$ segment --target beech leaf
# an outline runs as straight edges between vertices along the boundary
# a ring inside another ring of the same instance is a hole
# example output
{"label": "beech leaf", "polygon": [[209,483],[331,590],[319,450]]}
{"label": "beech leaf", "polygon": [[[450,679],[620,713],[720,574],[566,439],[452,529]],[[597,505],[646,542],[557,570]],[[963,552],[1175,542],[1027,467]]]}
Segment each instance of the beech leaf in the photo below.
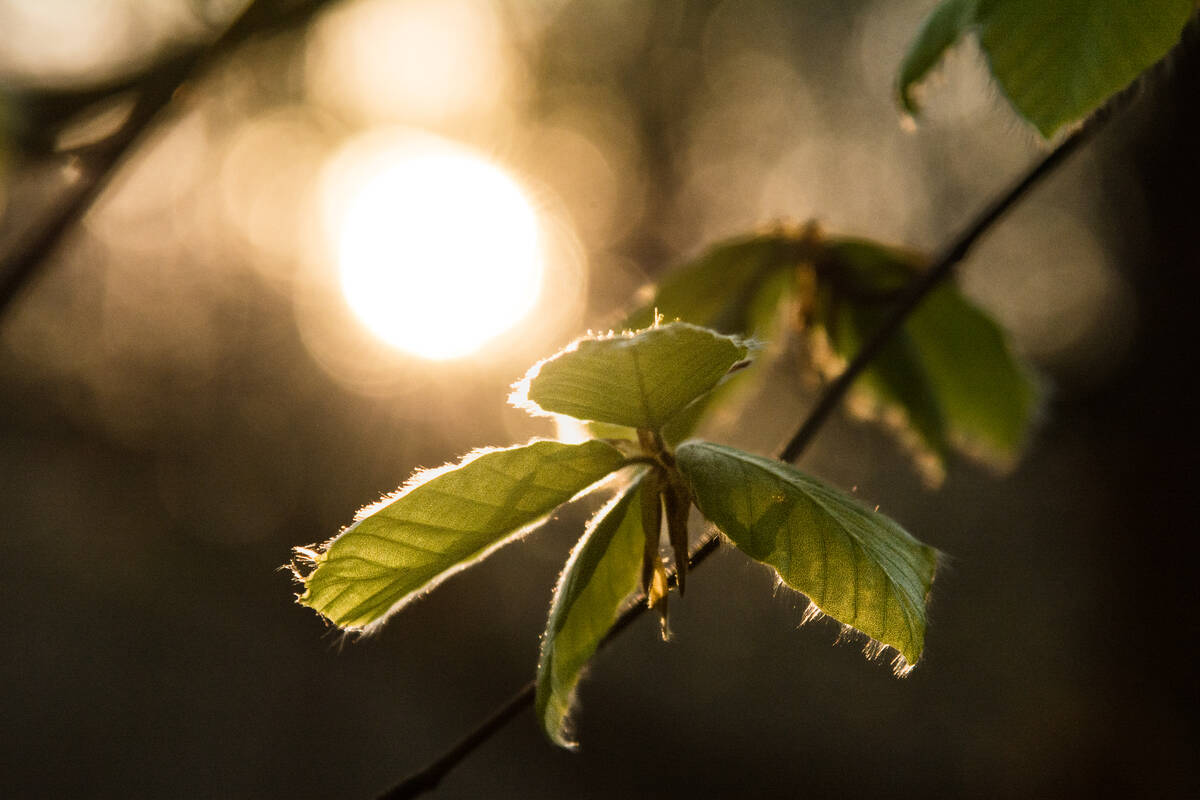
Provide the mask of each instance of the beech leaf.
{"label": "beech leaf", "polygon": [[407,602],[535,527],[558,506],[570,500],[625,463],[621,452],[603,442],[592,440],[577,445],[541,440],[511,448],[480,451],[453,465],[416,475],[400,492],[360,511],[355,522],[321,548],[297,548],[298,558],[313,568],[299,577],[305,588],[298,601],[314,609],[343,629],[359,631],[378,625]]}
{"label": "beech leaf", "polygon": [[711,391],[733,366],[750,355],[750,347],[741,340],[685,323],[670,323],[635,332],[580,339],[556,355],[535,365],[515,390],[510,401],[534,413],[564,414],[586,421],[610,423],[631,428],[658,431],[694,401]]}
{"label": "beech leaf", "polygon": [[690,484],[696,505],[737,547],[751,557],[773,567],[783,583],[806,595],[816,609],[874,640],[867,652],[876,655],[885,645],[899,652],[893,663],[897,674],[904,674],[917,663],[923,651],[926,625],[926,605],[937,564],[937,551],[915,539],[892,520],[851,497],[786,464],[721,445],[695,440],[681,444],[676,453],[677,465]]}
{"label": "beech leaf", "polygon": [[668,272],[653,290],[650,300],[626,319],[624,326],[632,329],[643,328],[653,324],[656,312],[668,321],[680,320],[711,328],[726,334],[751,334],[762,320],[755,318],[756,299],[773,277],[808,259],[812,246],[803,234],[773,233],[734,238],[714,245],[692,260]]}
{"label": "beech leaf", "polygon": [[587,664],[618,617],[636,598],[640,582],[644,536],[641,509],[646,470],[642,468],[629,484],[592,519],[584,535],[576,545],[559,579],[542,644],[538,668],[535,707],[537,717],[548,737],[559,746],[574,747],[569,725],[576,689]]}

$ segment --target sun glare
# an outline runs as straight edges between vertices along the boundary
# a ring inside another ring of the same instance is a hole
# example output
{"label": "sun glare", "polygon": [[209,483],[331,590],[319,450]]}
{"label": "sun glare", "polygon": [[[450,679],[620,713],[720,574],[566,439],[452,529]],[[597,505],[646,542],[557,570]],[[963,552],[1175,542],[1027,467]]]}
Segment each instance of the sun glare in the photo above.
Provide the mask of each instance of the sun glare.
{"label": "sun glare", "polygon": [[468,151],[444,147],[410,148],[373,160],[373,167],[349,193],[336,226],[337,254],[342,292],[357,317],[380,338],[402,350],[427,359],[440,360],[466,356],[515,325],[533,308],[542,284],[543,258],[538,216],[522,189],[506,172]]}

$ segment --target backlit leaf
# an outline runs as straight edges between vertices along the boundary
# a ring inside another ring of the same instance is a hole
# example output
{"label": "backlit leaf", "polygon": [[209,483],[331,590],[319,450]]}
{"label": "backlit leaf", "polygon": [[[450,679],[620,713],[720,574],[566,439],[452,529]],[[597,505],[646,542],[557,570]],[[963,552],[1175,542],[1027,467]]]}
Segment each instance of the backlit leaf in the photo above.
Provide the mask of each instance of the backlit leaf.
{"label": "backlit leaf", "polygon": [[734,365],[749,356],[750,348],[743,341],[688,324],[670,323],[638,332],[580,339],[560,353],[534,366],[516,389],[511,401],[536,413],[545,412],[569,415],[583,420],[603,422],[640,429],[659,430],[696,399],[711,391]]}
{"label": "backlit leaf", "polygon": [[643,468],[630,484],[595,516],[573,551],[559,580],[542,644],[537,676],[536,715],[550,740],[563,747],[574,747],[568,724],[577,686],[588,662],[615,621],[636,597],[640,583],[644,535],[641,517],[641,498],[645,473]]}
{"label": "backlit leaf", "polygon": [[805,594],[818,610],[873,639],[878,644],[898,650],[894,666],[900,675],[917,663],[923,651],[926,623],[926,602],[936,571],[937,551],[913,538],[896,523],[845,494],[781,462],[720,445],[695,440],[683,444],[676,450],[677,465],[690,484],[698,509],[744,553],[773,567],[785,584]]}
{"label": "backlit leaf", "polygon": [[936,8],[913,43],[900,69],[899,88],[902,105],[913,112],[912,90],[938,61],[942,53],[965,31],[975,30],[995,80],[1018,112],[1048,138],[1061,126],[1086,116],[1134,80],[1141,72],[1162,58],[1179,40],[1181,30],[1194,9],[1194,0],[948,0]]}
{"label": "backlit leaf", "polygon": [[[652,325],[656,312],[667,321],[678,320],[704,326],[726,334],[752,336],[760,341],[772,342],[777,339],[777,321],[793,283],[796,267],[811,260],[819,241],[819,233],[814,225],[795,231],[779,231],[736,238],[719,243],[692,260],[670,271],[653,290],[648,301],[626,319],[622,327],[634,329]],[[671,445],[687,439],[717,408],[728,408],[739,397],[745,397],[758,385],[768,353],[764,352],[747,368],[729,375],[711,392],[697,399],[661,430],[664,440]]]}
{"label": "backlit leaf", "polygon": [[536,526],[552,511],[621,466],[625,458],[610,445],[594,440],[577,445],[546,441],[474,454],[459,464],[420,474],[397,494],[363,510],[353,524],[319,550],[298,549],[298,555],[315,567],[301,578],[305,589],[298,601],[316,610],[342,629],[361,630],[378,624],[413,598]]}

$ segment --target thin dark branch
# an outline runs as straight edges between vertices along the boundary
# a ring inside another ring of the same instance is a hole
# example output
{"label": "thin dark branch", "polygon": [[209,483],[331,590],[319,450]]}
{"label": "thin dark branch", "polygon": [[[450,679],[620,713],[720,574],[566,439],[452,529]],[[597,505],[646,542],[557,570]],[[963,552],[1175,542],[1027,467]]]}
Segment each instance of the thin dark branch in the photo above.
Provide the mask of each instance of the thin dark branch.
{"label": "thin dark branch", "polygon": [[469,754],[482,744],[514,717],[533,702],[537,683],[532,681],[527,684],[468,735],[435,761],[379,796],[379,800],[400,800],[418,796],[435,788],[444,776]]}
{"label": "thin dark branch", "polygon": [[0,267],[0,317],[2,317],[64,237],[85,215],[99,195],[109,183],[118,165],[129,152],[161,109],[168,103],[178,84],[170,80],[164,80],[143,91],[124,126],[100,147],[92,148],[88,161],[78,164],[81,174],[66,191],[67,195],[50,214],[39,229],[26,241],[22,242]]}
{"label": "thin dark branch", "polygon": [[[65,192],[65,196],[34,233],[21,242],[0,263],[0,319],[68,233],[79,223],[112,179],[121,164],[143,140],[183,85],[237,45],[255,36],[279,31],[309,20],[329,0],[311,0],[287,5],[259,1],[251,3],[223,34],[210,44],[181,55],[174,54],[149,71],[136,86],[138,97],[129,116],[119,130],[78,157],[79,177]],[[110,88],[114,92],[129,91],[131,86],[115,82]],[[84,93],[85,105],[98,99],[92,94]]]}

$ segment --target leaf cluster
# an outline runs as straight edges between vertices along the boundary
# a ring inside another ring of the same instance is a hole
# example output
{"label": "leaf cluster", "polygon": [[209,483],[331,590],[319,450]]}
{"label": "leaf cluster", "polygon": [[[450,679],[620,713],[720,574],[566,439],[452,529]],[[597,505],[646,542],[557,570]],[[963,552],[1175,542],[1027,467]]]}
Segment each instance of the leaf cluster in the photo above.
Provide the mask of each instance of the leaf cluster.
{"label": "leaf cluster", "polygon": [[475,453],[455,465],[419,475],[397,493],[361,511],[354,523],[323,546],[297,549],[296,575],[305,589],[298,599],[347,631],[370,631],[420,594],[532,529],[562,504],[605,487],[615,494],[593,518],[567,561],[556,588],[539,658],[536,709],[547,736],[562,746],[572,745],[568,720],[584,668],[622,612],[642,598],[661,611],[665,636],[669,580],[661,549],[665,532],[680,595],[686,587],[689,515],[694,508],[744,554],[773,568],[783,583],[810,597],[814,614],[823,613],[870,638],[872,655],[892,647],[896,671],[901,675],[919,660],[924,644],[926,600],[936,571],[937,555],[894,522],[850,496],[790,466],[733,448],[693,439],[672,447],[662,435],[709,395],[755,349],[746,340],[680,321],[635,332],[585,338],[533,367],[514,392],[513,401],[535,414],[559,414],[636,431],[635,439],[593,439],[577,444],[549,441]]}
{"label": "leaf cluster", "polygon": [[[893,301],[928,265],[917,253],[862,239],[824,236],[813,223],[797,231],[774,231],[724,242],[676,270],[627,321],[636,324],[657,313],[732,333],[781,340],[788,331],[802,333],[810,366],[826,378],[835,378],[891,311]],[[912,314],[855,386],[852,406],[861,416],[885,421],[913,454],[915,462],[931,484],[940,482],[946,458],[956,451],[1001,470],[1013,464],[1026,444],[1038,409],[1038,388],[1031,370],[1019,359],[1000,326],[951,282],[938,287]],[[764,364],[784,352],[781,347],[766,347],[754,365],[729,377],[706,401],[693,407],[687,423],[696,427],[718,401],[750,393],[765,373]],[[679,443],[690,430],[668,430],[668,441]]]}

